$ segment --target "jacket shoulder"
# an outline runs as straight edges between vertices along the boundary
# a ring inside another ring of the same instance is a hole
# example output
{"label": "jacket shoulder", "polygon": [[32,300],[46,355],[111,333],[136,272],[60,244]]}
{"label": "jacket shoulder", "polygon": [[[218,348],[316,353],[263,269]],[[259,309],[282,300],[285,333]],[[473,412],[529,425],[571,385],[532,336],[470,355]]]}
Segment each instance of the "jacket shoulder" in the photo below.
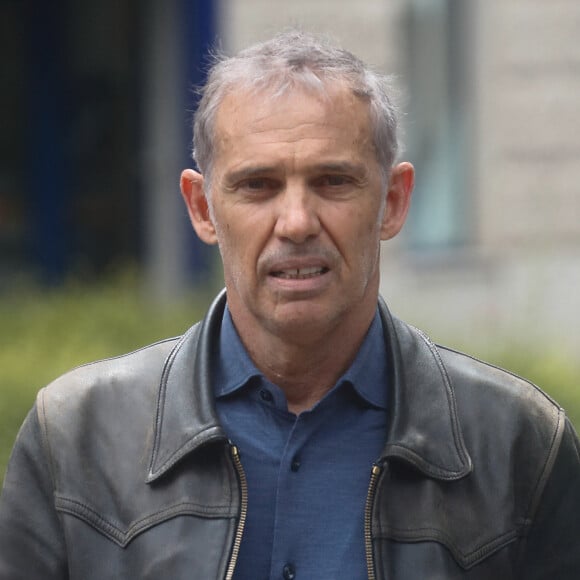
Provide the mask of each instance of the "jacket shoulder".
{"label": "jacket shoulder", "polygon": [[[405,510],[392,509],[389,515],[391,537],[404,541],[412,537],[415,541],[432,539],[445,545],[464,569],[470,568],[495,554],[501,559],[501,549],[512,544],[515,553],[518,549],[516,541],[526,536],[537,521],[537,513],[549,481],[561,483],[561,476],[554,471],[564,438],[566,422],[564,411],[538,387],[525,379],[470,356],[433,343],[420,330],[399,321],[394,321],[402,356],[414,370],[405,374],[407,391],[420,393],[413,398],[415,408],[421,408],[421,449],[427,448],[429,440],[425,433],[436,439],[437,435],[430,426],[439,425],[439,433],[443,434],[440,418],[446,416],[448,409],[457,427],[453,441],[459,440],[469,459],[470,470],[452,479],[429,479],[408,470],[407,465],[391,464],[391,472],[399,475],[401,484],[397,491],[402,496],[398,503],[405,506]],[[439,437],[439,445],[429,451],[431,457],[438,459],[446,449],[444,441],[452,441],[451,436]],[[413,495],[410,482],[415,484],[414,489],[430,490],[422,496]],[[418,422],[407,441],[418,438]],[[445,398],[436,395],[445,392]]]}
{"label": "jacket shoulder", "polygon": [[[40,391],[37,396],[36,411],[46,452],[52,460],[53,476],[58,479],[72,478],[72,474],[79,469],[78,461],[92,457],[98,457],[114,448],[119,453],[135,453],[141,455],[150,436],[149,432],[153,427],[163,370],[172,352],[180,342],[180,338],[172,338],[155,343],[127,354],[86,364],[65,373]],[[127,430],[133,431],[134,439],[123,437]],[[131,441],[132,449],[125,449],[127,441]]]}
{"label": "jacket shoulder", "polygon": [[457,397],[460,415],[470,408],[477,408],[478,417],[496,421],[502,417],[510,421],[518,420],[538,426],[542,425],[550,431],[554,429],[561,420],[562,410],[558,403],[532,382],[509,371],[458,351],[438,345],[437,349]]}
{"label": "jacket shoulder", "polygon": [[126,395],[135,389],[143,391],[148,384],[153,383],[157,388],[165,361],[180,338],[168,338],[138,349],[129,353],[84,364],[69,371],[57,378],[38,393],[37,402],[47,414],[53,412],[59,415],[68,412],[78,412],[85,402],[95,402],[95,397],[103,398],[119,396],[124,390]]}
{"label": "jacket shoulder", "polygon": [[42,443],[57,496],[62,497],[80,497],[83,478],[90,480],[109,481],[123,473],[130,477],[145,478],[149,453],[151,448],[161,382],[165,366],[185,337],[167,339],[123,355],[86,364],[65,373],[39,392],[36,403],[36,410]]}
{"label": "jacket shoulder", "polygon": [[456,396],[459,420],[466,446],[473,460],[475,472],[480,477],[492,464],[494,477],[513,486],[515,496],[519,496],[519,504],[515,509],[516,519],[525,527],[533,518],[540,498],[553,469],[562,441],[567,420],[564,411],[556,402],[533,383],[512,373],[464,354],[445,348],[438,348]]}

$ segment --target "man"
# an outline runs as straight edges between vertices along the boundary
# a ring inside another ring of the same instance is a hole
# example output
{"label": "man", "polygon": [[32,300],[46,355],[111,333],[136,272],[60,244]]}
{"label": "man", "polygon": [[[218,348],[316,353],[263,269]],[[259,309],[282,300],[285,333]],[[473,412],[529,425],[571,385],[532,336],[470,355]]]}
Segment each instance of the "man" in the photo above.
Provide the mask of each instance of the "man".
{"label": "man", "polygon": [[203,241],[220,246],[226,289],[216,300],[204,320],[179,339],[161,342],[125,356],[80,367],[42,390],[19,435],[6,479],[0,517],[0,579],[7,579],[321,579],[570,579],[580,577],[580,463],[577,439],[562,410],[536,387],[503,371],[431,343],[421,332],[392,317],[379,295],[379,241],[392,239],[404,225],[413,185],[413,166],[397,162],[396,114],[387,81],[350,54],[293,31],[218,62],[212,69],[195,121],[194,150],[201,174],[187,168],[181,176],[181,188],[194,229]]}

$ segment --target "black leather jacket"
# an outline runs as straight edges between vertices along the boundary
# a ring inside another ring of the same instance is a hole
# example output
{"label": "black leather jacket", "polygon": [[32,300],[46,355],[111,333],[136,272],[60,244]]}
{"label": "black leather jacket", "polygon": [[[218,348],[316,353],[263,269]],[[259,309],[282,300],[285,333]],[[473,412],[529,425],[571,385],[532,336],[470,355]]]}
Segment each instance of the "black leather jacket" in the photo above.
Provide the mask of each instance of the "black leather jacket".
{"label": "black leather jacket", "polygon": [[[243,528],[246,506],[244,475],[234,446],[228,442],[214,412],[209,360],[216,341],[226,296],[219,296],[205,320],[179,339],[164,341],[125,356],[83,366],[63,376],[41,392],[18,437],[6,478],[0,510],[0,580],[160,580],[211,580],[231,577]],[[571,580],[580,578],[580,463],[577,439],[562,410],[542,392],[524,380],[456,352],[434,346],[421,332],[393,318],[381,301],[380,308],[386,335],[391,413],[384,451],[369,475],[366,524],[369,577],[387,579],[544,579]]]}

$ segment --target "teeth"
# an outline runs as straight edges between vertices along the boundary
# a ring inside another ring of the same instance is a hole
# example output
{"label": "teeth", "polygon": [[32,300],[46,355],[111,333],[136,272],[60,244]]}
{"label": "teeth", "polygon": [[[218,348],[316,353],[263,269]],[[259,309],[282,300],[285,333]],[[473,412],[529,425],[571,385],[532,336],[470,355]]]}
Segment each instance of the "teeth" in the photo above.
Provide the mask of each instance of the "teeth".
{"label": "teeth", "polygon": [[278,277],[290,279],[299,278],[306,278],[316,276],[322,274],[325,268],[317,267],[309,267],[305,268],[288,270],[281,271],[276,273]]}

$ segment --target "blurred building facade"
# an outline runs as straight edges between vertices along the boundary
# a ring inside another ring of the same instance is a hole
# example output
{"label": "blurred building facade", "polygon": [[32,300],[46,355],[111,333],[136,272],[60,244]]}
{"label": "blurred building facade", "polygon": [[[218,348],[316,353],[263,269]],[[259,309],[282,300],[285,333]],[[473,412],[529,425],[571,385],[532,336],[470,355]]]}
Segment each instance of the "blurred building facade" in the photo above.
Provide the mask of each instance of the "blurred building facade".
{"label": "blurred building facade", "polygon": [[[23,93],[6,91],[3,108],[10,138],[2,140],[0,175],[0,276],[13,266],[45,260],[51,228],[64,232],[58,243],[66,245],[61,270],[84,260],[96,270],[125,254],[144,265],[157,295],[169,297],[192,279],[183,273],[199,258],[192,277],[207,277],[207,259],[188,230],[177,187],[179,170],[187,165],[190,97],[187,83],[203,74],[203,50],[217,37],[226,51],[234,51],[292,25],[328,34],[383,72],[395,73],[404,95],[406,157],[417,166],[417,183],[412,212],[402,237],[384,246],[381,290],[395,312],[446,342],[485,344],[514,337],[574,353],[580,349],[580,117],[577,104],[580,87],[580,4],[575,0],[295,0],[147,1],[127,0],[90,5],[59,0],[61,20],[45,14],[31,22],[50,22],[67,37],[74,76],[56,87],[24,58],[35,45],[18,38],[6,15],[14,19],[22,3],[0,0],[2,36],[10,42],[12,59],[3,58],[3,74],[10,83],[23,83]],[[73,120],[64,136],[53,127],[55,141],[35,139],[48,95],[55,101],[55,119]],[[56,154],[74,135],[81,135],[71,155]],[[43,65],[55,79],[64,72],[50,60]],[[43,220],[57,200],[66,213]],[[64,36],[54,33],[46,42],[56,51]],[[82,110],[58,108],[58,103],[72,101]],[[17,120],[28,117],[31,127],[23,128]],[[71,91],[85,95],[80,101],[71,99]],[[45,164],[56,183],[47,183]],[[20,181],[12,176],[19,167]]]}
{"label": "blurred building facade", "polygon": [[0,74],[3,80],[0,101],[0,291],[7,291],[31,280],[55,286],[72,275],[89,281],[131,264],[141,265],[147,275],[147,288],[161,300],[170,300],[188,285],[205,283],[212,263],[210,251],[192,236],[185,209],[179,198],[179,172],[191,163],[191,115],[196,103],[193,87],[203,82],[207,51],[216,38],[217,15],[214,0],[104,0],[95,4],[70,0],[0,0]]}
{"label": "blurred building facade", "polygon": [[256,0],[242,2],[226,0],[222,29],[232,51],[286,26],[295,25],[327,33],[382,71],[397,74],[403,88],[407,147],[405,157],[417,166],[417,183],[411,215],[400,239],[384,245],[381,291],[397,314],[430,332],[435,338],[460,345],[478,343],[487,349],[504,340],[562,350],[575,359],[580,348],[580,120],[578,105],[580,90],[580,4],[574,0],[368,0],[364,2],[295,0],[290,4]]}

